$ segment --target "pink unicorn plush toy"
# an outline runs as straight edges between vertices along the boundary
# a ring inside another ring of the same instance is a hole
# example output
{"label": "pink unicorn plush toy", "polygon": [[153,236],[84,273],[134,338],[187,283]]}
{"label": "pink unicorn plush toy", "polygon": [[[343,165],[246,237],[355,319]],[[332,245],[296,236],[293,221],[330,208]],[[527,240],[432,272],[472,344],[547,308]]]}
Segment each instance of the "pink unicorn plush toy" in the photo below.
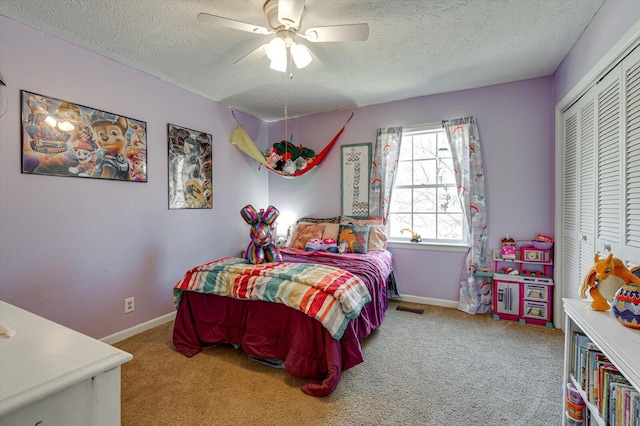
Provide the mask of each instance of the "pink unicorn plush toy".
{"label": "pink unicorn plush toy", "polygon": [[269,262],[282,261],[282,256],[275,244],[272,243],[271,227],[279,215],[278,209],[270,205],[266,210],[260,209],[258,213],[252,205],[247,205],[240,211],[241,215],[246,222],[251,225],[250,235],[251,241],[248,245],[245,254],[245,258],[253,264],[259,264]]}

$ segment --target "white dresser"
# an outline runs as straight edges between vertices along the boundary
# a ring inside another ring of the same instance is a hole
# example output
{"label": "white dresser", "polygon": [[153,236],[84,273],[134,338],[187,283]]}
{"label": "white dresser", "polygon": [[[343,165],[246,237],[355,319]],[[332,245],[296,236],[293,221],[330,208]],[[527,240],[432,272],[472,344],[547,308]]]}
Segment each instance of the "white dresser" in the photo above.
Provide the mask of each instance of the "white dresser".
{"label": "white dresser", "polygon": [[0,336],[0,425],[5,426],[21,425],[58,426],[119,425],[121,420],[120,403],[120,365],[132,359],[132,355],[111,346],[2,301],[0,301],[0,323],[13,329],[17,333],[11,338]]}

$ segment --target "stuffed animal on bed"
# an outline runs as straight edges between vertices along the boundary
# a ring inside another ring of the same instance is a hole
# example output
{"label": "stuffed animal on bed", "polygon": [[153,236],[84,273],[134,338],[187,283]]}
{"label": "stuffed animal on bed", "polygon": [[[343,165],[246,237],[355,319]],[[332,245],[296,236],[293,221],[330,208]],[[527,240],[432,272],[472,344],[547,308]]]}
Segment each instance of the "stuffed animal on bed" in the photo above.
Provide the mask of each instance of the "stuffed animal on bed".
{"label": "stuffed animal on bed", "polygon": [[580,296],[583,300],[587,298],[586,293],[588,289],[590,295],[593,300],[590,306],[593,310],[600,311],[605,311],[610,309],[610,302],[618,289],[628,283],[633,283],[640,286],[640,279],[632,272],[640,269],[640,265],[629,270],[620,259],[613,257],[613,254],[609,254],[608,258],[600,259],[596,253],[594,258],[595,264],[586,275],[580,289]]}
{"label": "stuffed animal on bed", "polygon": [[279,214],[278,209],[271,205],[266,209],[261,209],[257,212],[252,205],[247,205],[240,211],[241,215],[246,222],[251,225],[250,236],[251,240],[245,252],[245,258],[253,264],[259,264],[269,262],[282,261],[282,256],[274,242],[272,240],[271,227],[275,222]]}
{"label": "stuffed animal on bed", "polygon": [[305,251],[325,251],[334,253],[338,253],[338,249],[336,240],[329,238],[321,239],[315,238],[308,241],[305,246]]}

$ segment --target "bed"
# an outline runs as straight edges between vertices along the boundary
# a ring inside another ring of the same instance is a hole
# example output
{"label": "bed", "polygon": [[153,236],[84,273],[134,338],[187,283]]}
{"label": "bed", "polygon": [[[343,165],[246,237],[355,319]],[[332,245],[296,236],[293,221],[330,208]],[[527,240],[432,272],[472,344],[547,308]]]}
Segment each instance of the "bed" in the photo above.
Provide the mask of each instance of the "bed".
{"label": "bed", "polygon": [[[363,253],[334,253],[322,250],[306,250],[294,244],[281,248],[283,262],[253,265],[243,258],[224,258],[190,269],[174,287],[177,312],[173,333],[173,342],[178,352],[190,357],[207,347],[223,344],[233,345],[255,360],[283,368],[293,377],[309,381],[300,389],[308,395],[320,397],[329,395],[338,387],[342,372],[364,361],[360,342],[381,326],[389,301],[389,289],[395,288],[392,266],[391,253],[381,246]],[[285,296],[301,291],[314,295],[310,298]],[[302,306],[291,303],[289,299],[312,300]],[[307,223],[299,221],[297,228]],[[303,235],[301,240],[308,240],[308,235]],[[327,235],[321,230],[319,236]]]}

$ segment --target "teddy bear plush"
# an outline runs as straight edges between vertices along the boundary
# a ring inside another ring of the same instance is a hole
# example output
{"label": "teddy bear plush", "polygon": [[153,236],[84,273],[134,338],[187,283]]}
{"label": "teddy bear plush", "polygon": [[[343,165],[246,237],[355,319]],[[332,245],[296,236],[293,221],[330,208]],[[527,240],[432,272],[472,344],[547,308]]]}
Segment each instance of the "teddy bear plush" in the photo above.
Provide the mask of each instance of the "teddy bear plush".
{"label": "teddy bear plush", "polygon": [[278,209],[271,205],[266,209],[261,209],[257,212],[252,205],[247,205],[240,211],[241,215],[246,222],[251,225],[250,236],[251,240],[249,243],[245,252],[245,258],[253,264],[258,264],[270,262],[282,261],[282,256],[277,246],[272,240],[271,227],[275,222],[279,214]]}

